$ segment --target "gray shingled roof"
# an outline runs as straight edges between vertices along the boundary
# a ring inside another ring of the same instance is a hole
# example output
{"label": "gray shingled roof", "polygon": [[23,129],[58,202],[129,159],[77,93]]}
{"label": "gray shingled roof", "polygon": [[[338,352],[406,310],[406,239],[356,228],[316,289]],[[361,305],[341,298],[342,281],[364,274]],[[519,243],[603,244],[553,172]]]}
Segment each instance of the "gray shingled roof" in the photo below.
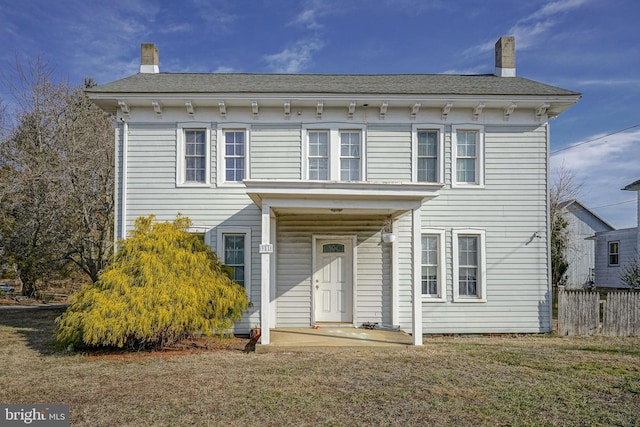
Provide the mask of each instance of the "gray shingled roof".
{"label": "gray shingled roof", "polygon": [[506,95],[539,96],[577,96],[579,93],[519,77],[499,77],[492,75],[406,74],[371,75],[285,74],[261,74],[217,73],[203,74],[181,73],[139,73],[122,79],[85,90],[90,93],[129,93],[133,94],[154,93],[307,93],[354,94],[439,95]]}
{"label": "gray shingled roof", "polygon": [[640,180],[638,180],[624,187],[623,190],[636,191],[640,190]]}

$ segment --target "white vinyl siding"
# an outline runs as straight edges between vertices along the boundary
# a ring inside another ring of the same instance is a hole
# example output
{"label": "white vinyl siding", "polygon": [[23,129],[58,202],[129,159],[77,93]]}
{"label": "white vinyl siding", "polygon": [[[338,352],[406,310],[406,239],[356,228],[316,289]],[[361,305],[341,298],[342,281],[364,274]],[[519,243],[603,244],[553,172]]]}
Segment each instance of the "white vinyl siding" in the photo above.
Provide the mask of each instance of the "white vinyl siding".
{"label": "white vinyl siding", "polygon": [[251,161],[251,179],[276,179],[297,180],[301,179],[301,132],[299,127],[286,127],[282,125],[253,125],[251,131],[250,157]]}
{"label": "white vinyl siding", "polygon": [[[257,248],[260,242],[260,233],[250,230],[260,230],[261,220],[259,211],[247,195],[244,187],[225,188],[222,194],[217,188],[210,186],[176,186],[177,142],[176,125],[159,123],[128,123],[127,188],[126,229],[131,230],[134,220],[140,216],[154,214],[158,221],[173,221],[179,211],[193,221],[192,232],[206,232],[205,242],[211,245],[213,250],[217,250],[217,227],[223,224],[229,229],[250,234],[251,243],[247,247]],[[234,331],[244,333],[259,322],[260,298],[260,286],[251,286],[249,298],[253,305],[243,314],[243,319],[234,326]],[[260,257],[257,251],[248,251],[250,265],[259,265]],[[250,274],[252,284],[260,283],[260,268],[252,268]],[[215,183],[215,160],[211,160],[212,179]],[[209,143],[214,154],[216,144],[214,139]],[[211,131],[210,136],[215,139],[216,133]]]}
{"label": "white vinyl siding", "polygon": [[[512,120],[509,124],[484,125],[480,129],[484,139],[485,170],[483,191],[477,191],[474,185],[457,185],[453,178],[453,128],[470,129],[467,125],[444,125],[443,140],[444,185],[438,196],[422,204],[422,234],[429,227],[445,230],[442,247],[445,300],[435,305],[422,295],[424,333],[545,332],[551,324],[546,245],[547,149],[546,124],[519,125]],[[277,326],[310,326],[310,294],[311,234],[358,235],[357,322],[375,321],[391,325],[392,302],[391,276],[398,275],[398,323],[407,331],[411,330],[411,287],[412,281],[411,214],[402,212],[394,219],[397,230],[398,267],[391,269],[391,245],[381,243],[380,232],[384,222],[384,216],[348,215],[280,214],[277,219],[276,264],[274,286]],[[260,210],[247,195],[244,186],[198,186],[183,188],[176,187],[176,123],[149,123],[129,123],[127,161],[123,163],[127,170],[126,221],[128,230],[137,216],[153,213],[161,221],[172,220],[179,211],[193,219],[195,229],[207,231],[207,240],[216,250],[218,227],[245,227],[251,229],[251,261],[254,267],[262,262],[257,250],[261,237]],[[389,123],[362,126],[362,175],[373,182],[411,182],[413,177],[412,123]],[[307,129],[301,124],[296,129],[292,119],[291,128],[278,128],[279,124],[255,132],[261,143],[253,147],[253,128],[250,147],[251,165],[246,166],[247,175],[259,174],[259,179],[307,179],[305,145]],[[483,304],[453,304],[453,266],[452,229],[486,229],[486,282],[487,302]],[[252,268],[251,307],[236,330],[245,330],[259,323],[260,299],[260,268]],[[210,132],[210,181],[224,181],[224,175],[218,164],[221,144],[217,132]],[[248,123],[223,123],[231,129],[249,129]],[[534,232],[539,232],[542,238],[529,241]]]}
{"label": "white vinyl siding", "polygon": [[370,181],[412,181],[412,149],[411,126],[390,125],[384,126],[378,125],[371,126],[367,129],[367,179]]}
{"label": "white vinyl siding", "polygon": [[[546,206],[547,190],[547,125],[484,125],[486,168],[485,188],[479,192],[473,186],[450,188],[446,186],[439,191],[440,195],[422,205],[422,233],[428,227],[446,229],[445,250],[446,286],[447,298],[445,304],[428,304],[423,297],[423,333],[545,332],[551,329],[550,294],[547,264]],[[486,247],[486,302],[479,304],[453,303],[453,253],[452,241],[453,229],[481,229],[485,231]],[[401,266],[400,319],[403,329],[410,328],[411,310],[410,279],[407,275],[410,269],[403,257],[410,256],[410,214],[400,219],[399,245]],[[446,182],[451,182],[451,128],[445,128]],[[531,236],[537,231],[541,237],[531,240]]]}
{"label": "white vinyl siding", "polygon": [[[620,279],[620,275],[626,267],[636,260],[639,255],[638,251],[637,228],[622,229],[596,233],[595,264],[595,285],[598,287],[616,287],[627,288]],[[610,264],[610,250],[615,248],[610,247],[613,242],[617,242],[618,261],[617,265]]]}

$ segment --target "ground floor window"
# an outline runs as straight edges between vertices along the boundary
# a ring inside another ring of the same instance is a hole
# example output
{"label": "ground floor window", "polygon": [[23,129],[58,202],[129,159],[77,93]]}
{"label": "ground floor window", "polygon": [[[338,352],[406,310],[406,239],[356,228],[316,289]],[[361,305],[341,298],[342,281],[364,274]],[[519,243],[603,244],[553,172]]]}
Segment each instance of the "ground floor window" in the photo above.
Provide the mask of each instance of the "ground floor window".
{"label": "ground floor window", "polygon": [[608,243],[608,248],[609,246],[608,252],[609,266],[618,266],[619,264],[619,241],[613,241]]}
{"label": "ground floor window", "polygon": [[251,270],[251,229],[248,227],[218,227],[217,232],[217,253],[220,261],[232,268],[232,279],[246,289],[248,297],[250,294]]}
{"label": "ground floor window", "polygon": [[486,301],[485,270],[485,235],[483,230],[463,229],[453,230],[453,285],[454,301]]}
{"label": "ground floor window", "polygon": [[445,269],[444,246],[444,230],[436,229],[423,229],[421,239],[421,282],[423,301],[444,301],[446,297],[445,292]]}
{"label": "ground floor window", "polygon": [[223,241],[224,263],[233,269],[233,274],[232,276],[233,280],[244,287],[245,283],[245,263],[244,265],[245,251],[244,240],[245,238],[243,234],[223,234]]}

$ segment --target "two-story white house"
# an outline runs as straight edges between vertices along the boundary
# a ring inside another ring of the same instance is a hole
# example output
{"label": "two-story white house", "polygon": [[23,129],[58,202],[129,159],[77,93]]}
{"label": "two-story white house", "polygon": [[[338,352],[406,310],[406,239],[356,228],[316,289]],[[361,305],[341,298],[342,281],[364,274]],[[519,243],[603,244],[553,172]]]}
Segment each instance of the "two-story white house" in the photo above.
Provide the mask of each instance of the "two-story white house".
{"label": "two-story white house", "polygon": [[253,305],[236,329],[240,333],[258,325],[262,328],[262,344],[269,344],[271,328],[334,325],[360,326],[364,321],[397,326],[413,335],[414,344],[421,345],[423,333],[550,332],[551,326],[549,231],[549,121],[578,101],[581,94],[516,76],[514,37],[502,37],[496,44],[495,75],[426,75],[216,74],[160,73],[157,48],[143,43],[140,73],[86,90],[91,100],[116,116],[116,237],[125,238],[136,216],[155,214],[159,220],[173,220],[179,211],[188,216],[223,261],[234,268],[235,279],[244,286]]}

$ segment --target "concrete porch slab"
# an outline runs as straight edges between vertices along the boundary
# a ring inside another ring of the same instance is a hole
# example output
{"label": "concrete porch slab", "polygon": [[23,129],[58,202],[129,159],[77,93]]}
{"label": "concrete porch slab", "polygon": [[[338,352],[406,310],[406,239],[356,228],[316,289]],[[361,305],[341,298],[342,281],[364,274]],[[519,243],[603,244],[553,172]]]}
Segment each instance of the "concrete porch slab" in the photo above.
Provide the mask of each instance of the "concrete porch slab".
{"label": "concrete porch slab", "polygon": [[409,334],[399,331],[372,330],[360,328],[346,327],[322,327],[317,329],[309,328],[277,328],[271,330],[271,345],[256,345],[256,353],[281,352],[333,352],[365,347],[378,350],[405,349],[412,346],[412,338]]}

